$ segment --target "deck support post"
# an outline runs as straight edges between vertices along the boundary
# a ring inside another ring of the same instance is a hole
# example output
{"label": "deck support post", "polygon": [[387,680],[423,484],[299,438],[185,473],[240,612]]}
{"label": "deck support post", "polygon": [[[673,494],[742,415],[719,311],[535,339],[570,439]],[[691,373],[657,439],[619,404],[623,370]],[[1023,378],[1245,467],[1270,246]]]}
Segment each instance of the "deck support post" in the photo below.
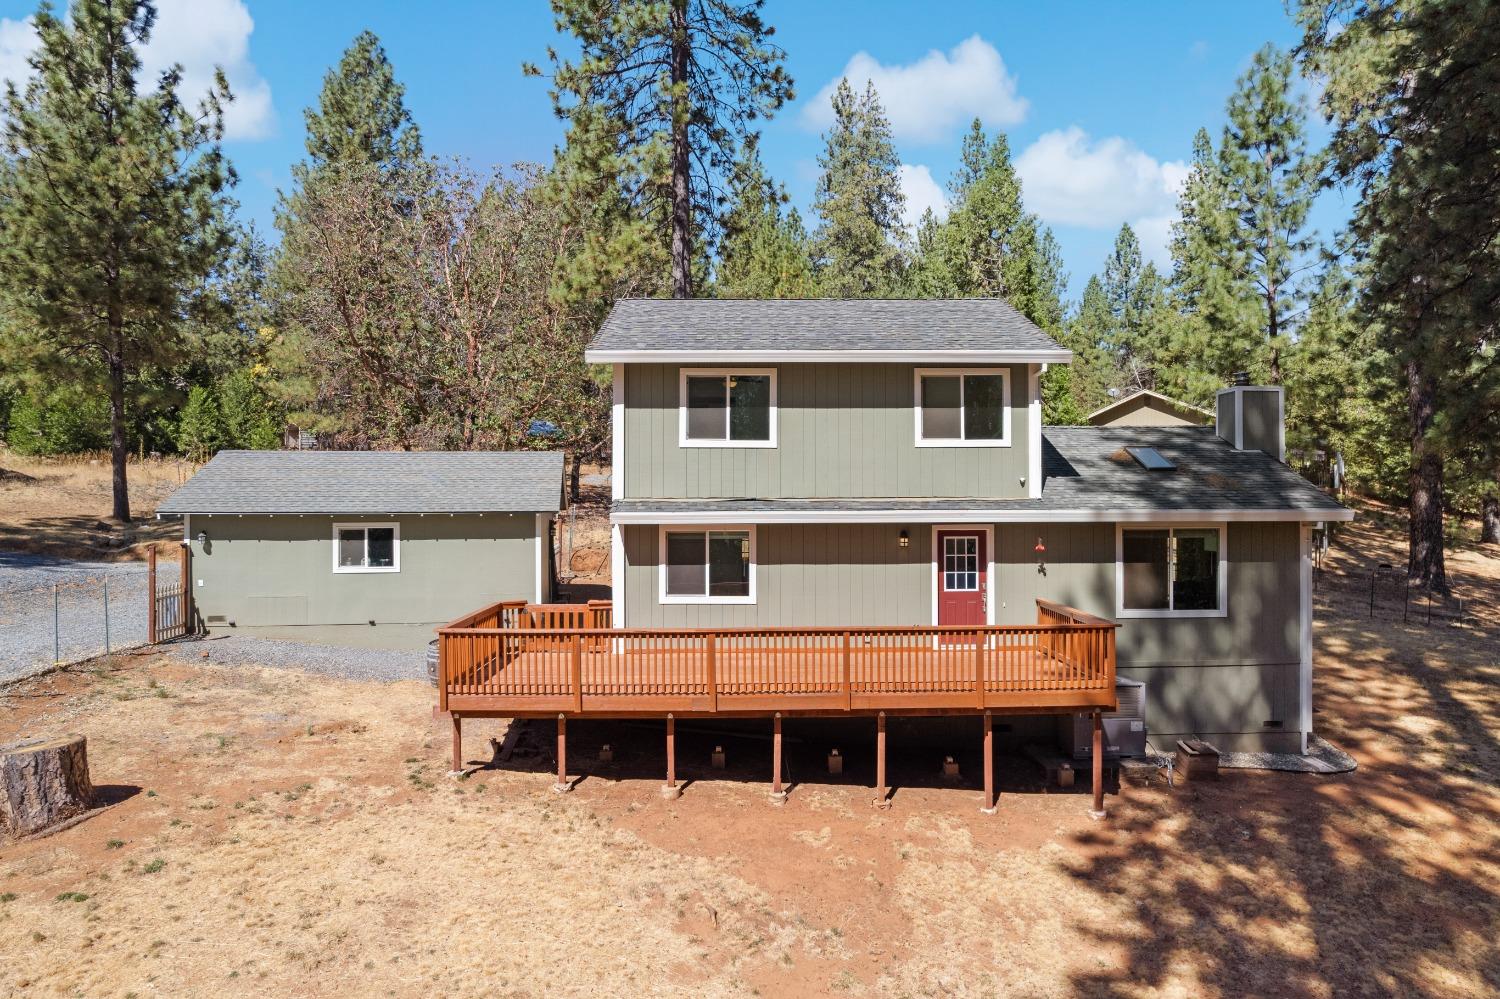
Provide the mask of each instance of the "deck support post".
{"label": "deck support post", "polygon": [[660,791],[662,797],[669,800],[679,798],[681,794],[681,789],[677,784],[675,772],[675,719],[673,714],[669,713],[666,717],[666,782]]}
{"label": "deck support post", "polygon": [[773,804],[781,804],[785,802],[788,793],[783,789],[782,780],[783,742],[782,735],[782,717],[780,711],[773,714],[773,778],[770,799]]}
{"label": "deck support post", "polygon": [[560,793],[571,792],[572,786],[566,775],[566,716],[559,713],[557,720],[557,742],[556,751],[557,767],[556,782],[553,789]]}
{"label": "deck support post", "polygon": [[1103,797],[1103,736],[1102,713],[1097,710],[1092,713],[1092,771],[1091,776],[1092,784],[1093,806],[1089,813],[1092,819],[1101,819],[1105,817]]}
{"label": "deck support post", "polygon": [[452,731],[452,766],[451,773],[456,776],[463,772],[463,760],[461,726],[462,728],[461,717],[458,713],[451,713]]}
{"label": "deck support post", "polygon": [[980,810],[983,815],[994,815],[997,810],[993,749],[993,724],[991,712],[985,711],[982,717],[983,749],[983,771],[984,789],[982,803]]}
{"label": "deck support post", "polygon": [[874,803],[877,808],[885,809],[889,807],[889,790],[887,786],[886,763],[886,714],[882,711],[877,714],[876,765],[876,797]]}

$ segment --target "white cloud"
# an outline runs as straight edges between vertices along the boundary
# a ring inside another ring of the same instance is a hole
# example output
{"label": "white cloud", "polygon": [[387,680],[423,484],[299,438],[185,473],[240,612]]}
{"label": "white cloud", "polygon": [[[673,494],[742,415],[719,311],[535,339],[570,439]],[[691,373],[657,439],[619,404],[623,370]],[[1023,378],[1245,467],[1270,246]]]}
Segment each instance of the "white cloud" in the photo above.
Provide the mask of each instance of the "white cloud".
{"label": "white cloud", "polygon": [[933,177],[928,166],[901,164],[899,168],[900,186],[905,197],[904,222],[908,230],[913,234],[925,211],[930,208],[938,219],[944,219],[948,212],[948,205],[942,188]]}
{"label": "white cloud", "polygon": [[[225,131],[228,139],[261,139],[274,132],[275,118],[270,87],[249,59],[249,38],[255,26],[242,0],[158,0],[159,15],[148,44],[141,50],[143,90],[173,62],[183,65],[181,96],[190,105],[205,96],[212,85],[215,66],[223,68],[235,100],[225,108]],[[39,42],[30,17],[22,21],[0,20],[0,79],[12,79],[21,87],[30,73],[26,60]]]}
{"label": "white cloud", "polygon": [[270,86],[259,74],[249,57],[249,39],[255,25],[242,0],[158,0],[158,18],[150,41],[142,53],[143,71],[152,78],[174,63],[183,65],[182,97],[192,103],[206,94],[212,85],[215,66],[223,68],[235,100],[225,108],[226,139],[261,139],[274,133],[275,117]]}
{"label": "white cloud", "polygon": [[1025,119],[1029,102],[1018,95],[1015,78],[1009,74],[998,51],[976,33],[945,54],[935,49],[911,64],[885,66],[864,50],[854,55],[842,73],[819,90],[802,110],[802,120],[808,128],[825,129],[834,121],[830,101],[840,78],[847,78],[855,89],[862,91],[867,80],[874,84],[889,118],[895,138],[924,144],[941,140],[976,116],[992,127],[1013,125]]}
{"label": "white cloud", "polygon": [[22,20],[0,19],[0,85],[6,80],[15,82],[18,89],[22,89],[31,72],[26,60],[37,45],[38,39],[32,16]]}
{"label": "white cloud", "polygon": [[1184,161],[1158,161],[1121,136],[1093,140],[1077,126],[1043,134],[1017,157],[1015,165],[1023,184],[1026,205],[1048,223],[1098,229],[1114,229],[1128,221],[1136,230],[1146,256],[1164,262],[1170,227],[1176,216],[1176,199],[1191,169]]}

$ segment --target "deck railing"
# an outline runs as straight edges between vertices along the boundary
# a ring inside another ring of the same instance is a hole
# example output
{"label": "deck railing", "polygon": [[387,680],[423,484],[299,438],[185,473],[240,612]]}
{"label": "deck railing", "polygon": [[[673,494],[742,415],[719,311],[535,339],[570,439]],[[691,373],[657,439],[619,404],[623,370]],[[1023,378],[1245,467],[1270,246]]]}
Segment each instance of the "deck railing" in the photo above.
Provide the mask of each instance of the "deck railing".
{"label": "deck railing", "polygon": [[889,710],[1008,710],[1114,706],[1115,623],[1048,601],[1037,601],[1038,621],[1035,625],[715,629],[612,629],[608,600],[582,605],[496,604],[440,629],[440,708],[447,711],[502,713],[645,714],[656,713],[761,714],[775,711],[825,713]]}

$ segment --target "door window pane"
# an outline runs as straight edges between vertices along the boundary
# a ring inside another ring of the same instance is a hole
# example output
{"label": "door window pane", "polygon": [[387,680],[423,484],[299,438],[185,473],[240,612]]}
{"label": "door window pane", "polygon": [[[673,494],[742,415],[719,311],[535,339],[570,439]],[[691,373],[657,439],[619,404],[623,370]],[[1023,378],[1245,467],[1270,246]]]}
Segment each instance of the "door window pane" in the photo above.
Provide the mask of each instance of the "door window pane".
{"label": "door window pane", "polygon": [[961,409],[961,379],[957,376],[922,376],[921,381],[921,412],[922,438],[928,440],[952,440],[962,438]]}
{"label": "door window pane", "polygon": [[687,380],[687,438],[698,440],[724,440],[726,433],[726,380],[722,377],[690,377]]}
{"label": "door window pane", "polygon": [[964,423],[964,438],[972,440],[998,440],[1003,438],[1003,377],[997,374],[965,375],[963,393]]}
{"label": "door window pane", "polygon": [[978,539],[973,536],[946,536],[943,540],[944,549],[943,580],[944,591],[978,591]]}
{"label": "door window pane", "polygon": [[1179,529],[1174,532],[1175,563],[1172,592],[1172,607],[1177,610],[1218,610],[1219,534],[1218,529]]}
{"label": "door window pane", "polygon": [[373,568],[394,568],[395,545],[393,528],[369,528],[366,533],[366,566]]}
{"label": "door window pane", "polygon": [[1166,530],[1130,530],[1123,532],[1122,544],[1123,580],[1122,607],[1126,609],[1168,609],[1168,553],[1170,532]]}
{"label": "door window pane", "polygon": [[705,593],[705,535],[701,533],[667,533],[667,543],[666,590],[669,595],[681,595],[700,596]]}
{"label": "door window pane", "polygon": [[750,561],[748,532],[711,532],[708,537],[709,596],[748,596],[750,591]]}
{"label": "door window pane", "polygon": [[339,532],[338,549],[338,564],[340,568],[355,567],[360,567],[364,565],[365,544],[365,533],[363,529],[348,530],[342,528]]}
{"label": "door window pane", "polygon": [[729,378],[730,440],[761,441],[770,441],[770,377],[766,375],[738,375]]}

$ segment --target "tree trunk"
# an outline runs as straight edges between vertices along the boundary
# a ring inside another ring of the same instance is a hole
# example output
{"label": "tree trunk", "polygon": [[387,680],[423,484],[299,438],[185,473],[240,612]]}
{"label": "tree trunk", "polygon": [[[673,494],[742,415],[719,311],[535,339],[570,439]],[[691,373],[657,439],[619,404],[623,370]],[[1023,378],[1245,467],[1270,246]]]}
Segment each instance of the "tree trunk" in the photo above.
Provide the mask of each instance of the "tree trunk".
{"label": "tree trunk", "polygon": [[109,386],[111,413],[112,515],[112,519],[122,524],[127,524],[131,521],[127,476],[128,447],[126,435],[125,391],[125,374],[122,362],[115,356],[109,362]]}
{"label": "tree trunk", "polygon": [[581,482],[581,457],[576,451],[571,457],[571,469],[569,477],[569,503],[576,503],[579,498]]}
{"label": "tree trunk", "polygon": [[79,734],[49,739],[25,740],[0,747],[0,828],[15,837],[31,835],[88,810],[93,794],[86,754],[86,739]]}
{"label": "tree trunk", "polygon": [[1411,459],[1409,477],[1409,579],[1443,593],[1447,592],[1443,542],[1443,458],[1430,438],[1436,410],[1435,388],[1420,359],[1410,358],[1404,364],[1407,383],[1411,440]]}
{"label": "tree trunk", "polygon": [[1491,493],[1482,499],[1481,514],[1481,528],[1480,543],[1500,544],[1500,493]]}
{"label": "tree trunk", "polygon": [[690,46],[687,18],[687,0],[673,0],[670,15],[671,51],[670,80],[674,88],[672,101],[673,105],[671,169],[671,264],[672,296],[677,299],[691,298],[691,266],[692,260],[691,237],[692,207],[689,133],[690,95],[688,91],[688,74]]}

